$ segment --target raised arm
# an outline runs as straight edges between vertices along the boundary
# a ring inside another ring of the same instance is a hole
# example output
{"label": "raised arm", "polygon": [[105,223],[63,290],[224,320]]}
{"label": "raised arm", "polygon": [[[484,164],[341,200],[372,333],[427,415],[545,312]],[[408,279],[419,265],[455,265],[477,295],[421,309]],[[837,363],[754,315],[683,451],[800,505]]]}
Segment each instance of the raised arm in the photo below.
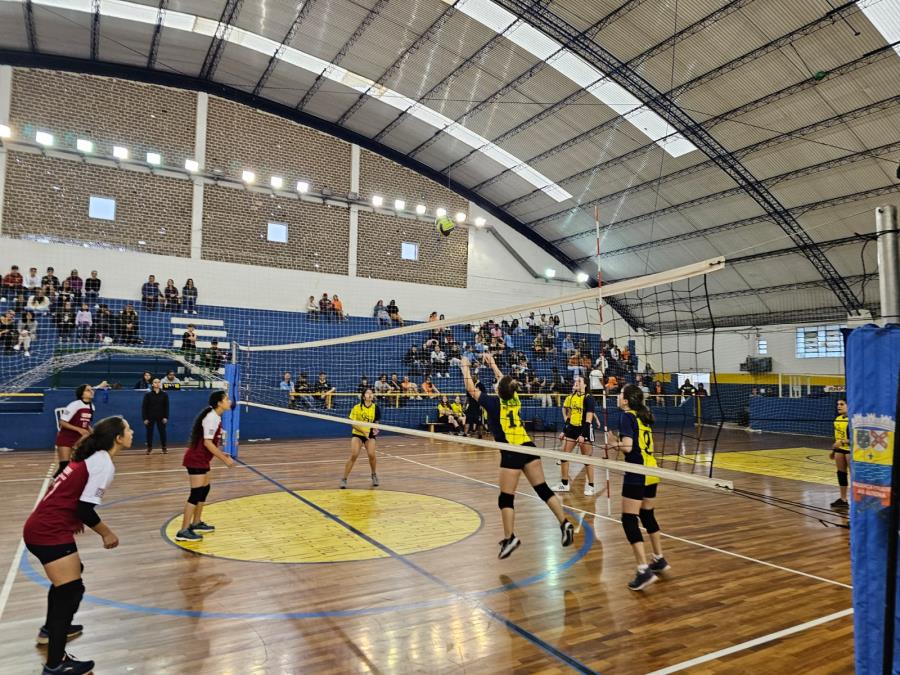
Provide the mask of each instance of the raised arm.
{"label": "raised arm", "polygon": [[460,366],[466,390],[469,395],[476,401],[479,399],[481,392],[475,385],[472,379],[470,369],[470,363],[467,357],[463,356],[460,359]]}
{"label": "raised arm", "polygon": [[482,357],[483,362],[491,368],[493,373],[495,377],[498,381],[504,376],[502,372],[497,365],[496,362],[491,354],[487,352],[485,352]]}

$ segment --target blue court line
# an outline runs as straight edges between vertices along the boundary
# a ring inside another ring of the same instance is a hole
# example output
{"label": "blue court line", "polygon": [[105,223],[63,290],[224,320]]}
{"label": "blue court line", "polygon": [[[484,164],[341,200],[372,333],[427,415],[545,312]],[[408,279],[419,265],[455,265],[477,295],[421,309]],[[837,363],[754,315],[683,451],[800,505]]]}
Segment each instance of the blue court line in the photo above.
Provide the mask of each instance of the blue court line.
{"label": "blue court line", "polygon": [[479,600],[459,590],[417,564],[361,531],[334,514],[292,490],[249,464],[237,459],[244,466],[261,477],[357,536],[367,543],[377,548],[399,562],[405,565],[449,593],[455,595],[457,600],[474,600],[474,606],[496,621],[502,624],[558,660],[581,673],[592,674],[597,672],[537,636],[498,612],[486,606]]}

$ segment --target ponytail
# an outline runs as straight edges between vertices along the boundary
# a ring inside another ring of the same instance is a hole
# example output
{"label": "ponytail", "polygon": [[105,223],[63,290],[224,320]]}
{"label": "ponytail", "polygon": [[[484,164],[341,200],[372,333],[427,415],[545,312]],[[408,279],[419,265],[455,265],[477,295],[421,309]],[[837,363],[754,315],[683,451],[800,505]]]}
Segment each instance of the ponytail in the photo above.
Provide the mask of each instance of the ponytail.
{"label": "ponytail", "polygon": [[651,411],[644,402],[644,394],[640,387],[633,384],[628,384],[622,389],[622,394],[630,410],[634,411],[639,420],[648,426],[652,426],[654,422],[654,417]]}
{"label": "ponytail", "polygon": [[124,435],[126,428],[125,420],[120,416],[111,416],[103,419],[95,425],[92,432],[77,442],[74,448],[71,461],[83,461],[100,450],[111,450],[120,436]]}
{"label": "ponytail", "polygon": [[189,443],[190,448],[197,445],[203,436],[203,429],[202,424],[205,417],[217,407],[227,394],[224,390],[220,390],[211,394],[208,400],[208,404],[199,414],[195,419],[192,426]]}

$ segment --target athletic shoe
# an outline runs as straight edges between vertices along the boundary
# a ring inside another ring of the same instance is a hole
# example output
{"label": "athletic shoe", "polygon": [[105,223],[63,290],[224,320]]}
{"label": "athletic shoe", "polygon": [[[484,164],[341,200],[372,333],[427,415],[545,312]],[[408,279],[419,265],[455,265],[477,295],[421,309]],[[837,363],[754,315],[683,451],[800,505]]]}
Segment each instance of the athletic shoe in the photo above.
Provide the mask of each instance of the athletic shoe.
{"label": "athletic shoe", "polygon": [[146,451],[146,454],[149,455],[152,453],[152,448],[148,448]]}
{"label": "athletic shoe", "polygon": [[658,575],[671,569],[671,567],[663,556],[651,562],[648,566],[648,569],[654,573]]}
{"label": "athletic shoe", "polygon": [[570,492],[571,487],[570,483],[558,483],[553,489],[554,492]]}
{"label": "athletic shoe", "polygon": [[[71,624],[67,632],[67,640],[76,638],[82,634],[84,626]],[[49,641],[49,635],[47,631],[46,626],[42,626],[39,631],[36,641],[37,645],[46,645]]]}
{"label": "athletic shoe", "polygon": [[163,447],[162,450],[162,454],[168,454],[167,448]]}
{"label": "athletic shoe", "polygon": [[21,345],[20,344],[16,344],[13,348],[14,351],[18,351],[21,349]]}
{"label": "athletic shoe", "polygon": [[211,533],[215,532],[215,527],[202,521],[191,525],[190,528],[193,532],[203,534]]}
{"label": "athletic shoe", "polygon": [[830,504],[830,507],[835,509],[842,508],[849,508],[849,504],[846,500],[839,498]]}
{"label": "athletic shoe", "polygon": [[340,489],[346,489],[347,487],[347,479],[341,479],[340,484]]}
{"label": "athletic shoe", "polygon": [[65,654],[60,664],[54,668],[50,668],[45,665],[43,668],[42,675],[55,675],[59,674],[72,675],[86,675],[92,672],[94,667],[94,662],[89,660],[87,661],[80,661],[73,659],[70,654]]}
{"label": "athletic shoe", "polygon": [[510,556],[521,544],[521,540],[514,534],[507,539],[502,540],[499,542],[500,546],[500,550],[497,558],[504,559]]}
{"label": "athletic shoe", "polygon": [[371,482],[373,487],[378,487],[380,483],[379,482],[379,478],[378,480],[377,474],[373,473],[372,475],[371,473]]}
{"label": "athletic shoe", "polygon": [[177,532],[175,536],[175,540],[178,541],[199,542],[203,540],[203,536],[195,532],[191,529],[182,529]]}
{"label": "athletic shoe", "polygon": [[26,357],[30,357],[31,356],[30,352],[26,350],[24,353],[25,358]]}
{"label": "athletic shoe", "polygon": [[593,496],[595,493],[595,486],[592,486],[586,483],[585,486],[583,495],[587,496]]}
{"label": "athletic shoe", "polygon": [[634,591],[640,591],[657,581],[657,576],[648,568],[643,571],[638,571],[633,580],[628,583],[628,588]]}
{"label": "athletic shoe", "polygon": [[561,546],[565,547],[570,546],[574,540],[574,526],[570,521],[567,520],[559,526],[562,534]]}

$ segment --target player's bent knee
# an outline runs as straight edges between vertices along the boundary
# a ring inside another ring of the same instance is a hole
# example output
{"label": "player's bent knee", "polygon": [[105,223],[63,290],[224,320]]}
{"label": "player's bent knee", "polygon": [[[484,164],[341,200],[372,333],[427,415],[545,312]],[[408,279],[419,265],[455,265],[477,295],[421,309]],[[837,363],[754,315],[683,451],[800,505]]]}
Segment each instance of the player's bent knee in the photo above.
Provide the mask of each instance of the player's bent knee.
{"label": "player's bent knee", "polygon": [[509,493],[501,492],[498,497],[498,506],[500,510],[507,509],[514,509],[515,495]]}
{"label": "player's bent knee", "polygon": [[637,514],[631,514],[623,513],[621,517],[622,526],[629,544],[634,544],[642,542],[643,538],[640,531],[639,518]]}
{"label": "player's bent knee", "polygon": [[546,482],[537,485],[533,487],[536,493],[544,502],[548,502],[554,495],[553,491]]}
{"label": "player's bent knee", "polygon": [[655,518],[654,509],[641,509],[639,514],[641,523],[648,534],[652,534],[658,532],[660,528]]}

